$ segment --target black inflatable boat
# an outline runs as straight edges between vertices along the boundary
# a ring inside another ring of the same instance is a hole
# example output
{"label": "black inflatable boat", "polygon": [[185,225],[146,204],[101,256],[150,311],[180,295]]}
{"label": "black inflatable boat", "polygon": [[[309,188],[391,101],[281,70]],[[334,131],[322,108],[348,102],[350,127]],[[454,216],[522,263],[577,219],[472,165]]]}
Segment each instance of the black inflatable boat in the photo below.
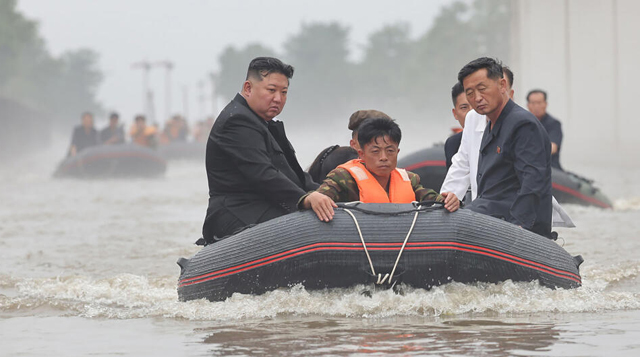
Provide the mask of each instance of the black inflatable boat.
{"label": "black inflatable boat", "polygon": [[410,204],[358,204],[340,204],[333,221],[326,223],[319,221],[312,211],[296,212],[255,226],[214,244],[205,247],[189,259],[181,258],[178,262],[181,268],[178,286],[179,299],[183,301],[205,298],[212,301],[224,300],[235,293],[258,294],[279,288],[301,284],[308,290],[349,287],[359,284],[379,284],[388,286],[400,283],[417,288],[428,288],[453,281],[465,283],[538,280],[542,285],[554,288],[573,288],[581,286],[579,268],[582,258],[571,256],[555,242],[504,221],[463,209],[453,213],[446,212],[441,205],[433,206]]}
{"label": "black inflatable boat", "polygon": [[[552,193],[559,203],[563,203],[578,204],[588,206],[595,206],[603,208],[612,208],[612,202],[595,186],[593,181],[582,177],[573,173],[552,168]],[[443,145],[434,145],[434,146],[409,154],[398,161],[398,166],[419,175],[423,186],[439,191],[444,181],[447,172]]]}
{"label": "black inflatable boat", "polygon": [[162,175],[166,172],[166,160],[155,151],[146,147],[134,144],[120,144],[116,145],[105,145],[90,147],[83,150],[73,157],[69,157],[63,160],[54,174],[55,177],[98,178],[131,177],[150,177]]}
{"label": "black inflatable boat", "polygon": [[196,160],[204,162],[206,147],[206,143],[194,142],[172,142],[172,143],[158,146],[158,151],[162,157],[168,160]]}

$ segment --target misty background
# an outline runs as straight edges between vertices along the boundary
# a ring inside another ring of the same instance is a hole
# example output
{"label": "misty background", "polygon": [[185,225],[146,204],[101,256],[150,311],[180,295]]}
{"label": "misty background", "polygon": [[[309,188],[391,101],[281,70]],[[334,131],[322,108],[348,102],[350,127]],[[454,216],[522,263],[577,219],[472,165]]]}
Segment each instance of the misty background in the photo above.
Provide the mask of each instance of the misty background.
{"label": "misty background", "polygon": [[[281,116],[303,164],[309,164],[317,152],[330,144],[346,144],[350,134],[346,126],[349,115],[359,109],[380,109],[397,119],[403,130],[403,154],[445,140],[456,123],[451,114],[450,90],[462,65],[479,56],[497,57],[515,71],[516,102],[526,107],[525,94],[533,87],[549,90],[549,112],[563,123],[566,135],[562,163],[571,168],[571,161],[605,160],[610,149],[624,149],[632,161],[637,162],[637,139],[627,135],[636,124],[618,122],[628,114],[610,109],[624,107],[617,98],[639,90],[621,88],[629,71],[621,72],[618,65],[639,59],[637,50],[626,51],[625,38],[637,32],[637,24],[625,29],[639,8],[632,0],[587,1],[469,0],[398,1],[392,4],[381,1],[346,1],[303,2],[290,0],[229,2],[209,1],[81,1],[0,0],[0,109],[2,157],[11,157],[36,149],[49,148],[55,140],[67,142],[73,126],[78,124],[82,111],[94,111],[98,128],[105,126],[108,112],[117,111],[128,128],[135,114],[143,113],[162,127],[171,114],[184,114],[190,123],[215,115],[241,87],[249,60],[260,55],[273,55],[296,67],[287,104]],[[586,72],[573,73],[573,68],[600,66],[617,76],[610,86],[597,85],[583,97],[578,79],[584,73],[587,83],[593,83]],[[610,62],[573,54],[591,47]],[[579,111],[597,102],[596,112]],[[614,98],[603,105],[598,97]],[[144,63],[149,65],[145,83]],[[600,47],[597,42],[617,45]],[[588,21],[591,15],[600,21]],[[602,26],[614,32],[602,32]],[[605,134],[608,125],[615,127]]]}

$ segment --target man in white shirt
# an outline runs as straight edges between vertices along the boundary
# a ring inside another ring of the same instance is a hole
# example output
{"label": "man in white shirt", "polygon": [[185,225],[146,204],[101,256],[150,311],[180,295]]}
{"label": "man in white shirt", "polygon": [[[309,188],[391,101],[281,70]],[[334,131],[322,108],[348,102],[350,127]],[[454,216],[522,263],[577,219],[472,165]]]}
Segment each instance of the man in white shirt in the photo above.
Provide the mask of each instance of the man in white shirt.
{"label": "man in white shirt", "polygon": [[[487,122],[486,116],[478,114],[474,109],[467,113],[463,132],[459,150],[452,158],[452,165],[448,170],[445,179],[441,188],[441,193],[445,198],[445,204],[455,199],[460,199],[464,198],[470,185],[471,188],[471,201],[477,197],[478,186],[476,178],[478,169],[479,151],[482,139]],[[553,210],[552,217],[552,225],[555,227],[575,227],[570,217],[558,203],[554,197],[552,197]],[[507,67],[503,65],[503,74],[507,81],[507,92],[512,100],[514,95],[514,90],[512,89],[514,76],[512,71]]]}

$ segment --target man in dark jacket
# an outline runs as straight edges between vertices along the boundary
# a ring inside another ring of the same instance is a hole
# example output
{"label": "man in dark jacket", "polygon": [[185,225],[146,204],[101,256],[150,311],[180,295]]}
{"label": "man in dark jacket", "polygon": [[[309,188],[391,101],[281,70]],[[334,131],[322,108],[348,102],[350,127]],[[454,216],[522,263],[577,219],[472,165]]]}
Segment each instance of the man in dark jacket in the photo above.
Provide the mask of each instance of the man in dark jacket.
{"label": "man in dark jacket", "polygon": [[100,131],[100,140],[101,144],[105,145],[118,144],[122,144],[125,142],[124,135],[124,129],[119,123],[119,117],[118,113],[114,112],[109,115],[109,125],[105,128]]}
{"label": "man in dark jacket", "polygon": [[562,170],[562,168],[559,162],[560,151],[562,143],[563,135],[561,123],[556,119],[547,113],[547,94],[545,91],[538,89],[534,89],[529,92],[527,96],[527,103],[529,111],[537,117],[547,132],[551,141],[551,163],[552,167]]}
{"label": "man in dark jacket", "polygon": [[286,136],[283,123],[274,119],[282,110],[286,102],[288,88],[294,69],[275,58],[259,57],[251,61],[241,92],[224,108],[214,123],[207,142],[206,155],[206,166],[209,188],[209,203],[203,227],[203,237],[206,243],[212,243],[225,237],[248,225],[261,223],[296,210],[299,199],[309,191],[319,187],[301,168],[296,158],[294,149]]}
{"label": "man in dark jacket", "polygon": [[485,115],[489,119],[481,142],[477,176],[478,196],[468,207],[474,211],[500,218],[544,236],[551,237],[552,206],[551,185],[551,143],[545,130],[535,116],[510,100],[507,91],[508,86],[500,63],[490,58],[483,57],[470,62],[459,72],[458,79],[463,85],[468,100],[477,113]]}
{"label": "man in dark jacket", "polygon": [[76,126],[74,129],[70,146],[67,156],[74,156],[86,148],[98,145],[98,135],[97,131],[94,127],[93,118],[93,114],[89,112],[84,112],[81,117],[81,125]]}

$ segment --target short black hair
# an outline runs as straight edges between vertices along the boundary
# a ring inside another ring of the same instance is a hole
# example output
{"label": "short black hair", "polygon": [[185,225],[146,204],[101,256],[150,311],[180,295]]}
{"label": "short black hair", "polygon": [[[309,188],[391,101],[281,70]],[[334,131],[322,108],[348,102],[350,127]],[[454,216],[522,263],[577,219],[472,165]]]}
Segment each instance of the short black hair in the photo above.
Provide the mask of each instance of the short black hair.
{"label": "short black hair", "polygon": [[146,117],[143,115],[136,115],[134,120],[137,121],[142,121],[146,122]]}
{"label": "short black hair", "polygon": [[487,69],[487,77],[493,79],[499,79],[504,77],[503,72],[503,67],[501,62],[495,59],[487,57],[481,57],[472,61],[467,64],[459,71],[458,76],[458,81],[462,84],[464,79],[475,72],[481,69]]}
{"label": "short black hair", "polygon": [[503,66],[503,75],[506,76],[506,77],[508,81],[509,87],[513,88],[514,79],[514,75],[513,73],[508,66],[504,65]]}
{"label": "short black hair", "polygon": [[286,79],[291,79],[293,75],[294,71],[293,66],[284,63],[280,60],[276,58],[270,57],[257,57],[252,60],[249,65],[247,73],[246,79],[253,78],[259,81],[262,81],[262,79],[272,73],[278,73],[282,74],[288,78]]}
{"label": "short black hair", "polygon": [[540,89],[534,89],[528,92],[526,99],[527,99],[527,103],[528,101],[529,103],[530,95],[537,93],[539,93],[543,94],[544,100],[546,103],[547,99],[547,93],[544,91]]}
{"label": "short black hair", "polygon": [[386,118],[370,118],[363,121],[358,128],[358,142],[363,150],[364,146],[373,140],[380,137],[389,136],[395,143],[399,144],[402,136],[399,125],[392,119]]}
{"label": "short black hair", "polygon": [[451,90],[451,94],[454,107],[457,105],[457,97],[464,92],[464,90],[463,86],[460,82],[456,82],[452,88]]}
{"label": "short black hair", "polygon": [[110,119],[115,118],[119,118],[119,114],[116,112],[111,112],[109,116]]}

